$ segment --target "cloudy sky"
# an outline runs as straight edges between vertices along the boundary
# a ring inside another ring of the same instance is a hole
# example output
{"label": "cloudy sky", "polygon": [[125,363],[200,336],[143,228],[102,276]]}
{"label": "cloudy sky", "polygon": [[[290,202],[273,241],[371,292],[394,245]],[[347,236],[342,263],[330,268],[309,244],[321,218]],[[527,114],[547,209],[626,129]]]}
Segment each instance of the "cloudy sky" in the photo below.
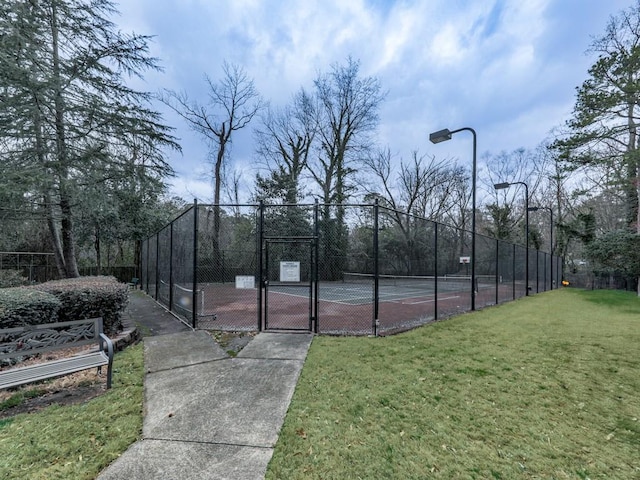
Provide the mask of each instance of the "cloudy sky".
{"label": "cloudy sky", "polygon": [[[471,135],[459,133],[453,141],[433,146],[428,140],[429,132],[445,128],[473,127],[477,131],[479,154],[509,151],[520,147],[534,148],[569,117],[575,100],[575,90],[587,77],[587,70],[596,58],[587,52],[593,38],[602,35],[610,16],[630,6],[633,0],[197,0],[122,0],[119,6],[121,16],[115,20],[122,30],[155,36],[151,46],[152,54],[160,59],[165,72],[148,73],[135,87],[153,92],[165,88],[185,92],[194,100],[206,99],[205,73],[215,80],[221,77],[223,60],[243,67],[263,97],[275,106],[286,104],[300,87],[311,89],[318,72],[328,72],[333,64],[344,63],[349,55],[361,62],[361,76],[376,76],[388,93],[380,112],[379,143],[400,157],[408,158],[413,150],[443,158],[459,158],[462,164],[471,157]],[[188,200],[212,201],[206,145],[176,115],[157,105],[182,142],[183,154],[170,154],[170,161],[177,173],[172,192]],[[248,185],[255,174],[251,127],[235,138],[231,157],[237,169],[241,170]]]}

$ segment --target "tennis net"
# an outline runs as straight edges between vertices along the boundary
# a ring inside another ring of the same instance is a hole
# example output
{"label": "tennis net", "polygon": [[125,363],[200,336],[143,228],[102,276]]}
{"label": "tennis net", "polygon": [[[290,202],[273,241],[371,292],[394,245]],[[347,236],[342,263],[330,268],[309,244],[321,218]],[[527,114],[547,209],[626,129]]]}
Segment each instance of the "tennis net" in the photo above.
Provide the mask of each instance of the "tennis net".
{"label": "tennis net", "polygon": [[[436,276],[391,275],[385,274],[383,275],[378,275],[378,285],[407,289],[430,289],[435,290],[437,283],[438,289],[446,290],[471,288],[471,276],[452,275]],[[368,274],[348,272],[343,272],[343,283],[357,285],[373,284],[375,278],[375,274]],[[496,275],[476,275],[475,279],[476,285],[476,289],[486,286],[495,286],[496,282]],[[501,283],[501,277],[497,280]]]}

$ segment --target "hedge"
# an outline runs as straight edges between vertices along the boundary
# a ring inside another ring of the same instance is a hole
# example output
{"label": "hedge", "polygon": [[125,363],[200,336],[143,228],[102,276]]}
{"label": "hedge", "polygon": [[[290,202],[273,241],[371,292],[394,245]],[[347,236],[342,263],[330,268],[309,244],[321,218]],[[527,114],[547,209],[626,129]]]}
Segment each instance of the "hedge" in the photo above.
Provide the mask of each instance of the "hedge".
{"label": "hedge", "polygon": [[8,328],[49,323],[58,321],[58,313],[62,306],[62,303],[56,296],[46,292],[19,287],[7,288],[0,289],[0,328]]}
{"label": "hedge", "polygon": [[122,328],[122,314],[128,302],[128,286],[117,281],[114,277],[106,276],[93,276],[51,281],[36,285],[28,288],[51,294],[58,298],[62,304],[59,314],[59,321],[67,321],[87,318],[102,317],[105,331],[113,334]]}

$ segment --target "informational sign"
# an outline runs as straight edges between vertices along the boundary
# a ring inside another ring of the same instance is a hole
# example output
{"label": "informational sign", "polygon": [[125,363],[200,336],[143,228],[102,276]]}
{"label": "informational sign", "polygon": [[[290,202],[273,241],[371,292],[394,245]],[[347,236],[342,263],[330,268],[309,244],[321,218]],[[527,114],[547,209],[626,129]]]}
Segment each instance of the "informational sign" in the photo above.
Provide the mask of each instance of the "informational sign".
{"label": "informational sign", "polygon": [[459,264],[469,264],[471,259],[471,257],[469,256],[462,256],[461,255]]}
{"label": "informational sign", "polygon": [[294,261],[284,261],[280,263],[280,282],[300,282],[300,262]]}
{"label": "informational sign", "polygon": [[235,277],[236,289],[254,289],[255,287],[255,280],[254,276],[237,276]]}

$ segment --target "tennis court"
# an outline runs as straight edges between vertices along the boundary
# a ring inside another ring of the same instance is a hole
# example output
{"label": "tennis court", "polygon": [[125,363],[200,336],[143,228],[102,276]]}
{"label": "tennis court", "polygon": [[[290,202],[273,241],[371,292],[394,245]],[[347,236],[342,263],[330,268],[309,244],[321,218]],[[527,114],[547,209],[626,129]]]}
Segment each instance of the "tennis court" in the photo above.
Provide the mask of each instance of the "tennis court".
{"label": "tennis court", "polygon": [[[196,328],[224,330],[298,330],[318,333],[375,335],[397,332],[456,314],[513,300],[526,295],[551,289],[560,283],[562,258],[482,235],[473,236],[467,231],[375,205],[316,205],[243,205],[213,206],[196,204],[142,244],[141,286],[158,301]],[[216,237],[213,213],[219,210],[223,223]],[[476,258],[472,264],[470,254],[473,237],[476,242]],[[475,268],[474,276],[469,270],[471,263]]]}
{"label": "tennis court", "polygon": [[[199,323],[204,328],[246,330],[255,329],[255,319],[259,314],[264,320],[263,327],[276,330],[310,330],[317,318],[318,327],[323,333],[336,334],[369,334],[377,318],[376,328],[382,333],[403,330],[432,321],[439,316],[446,316],[468,310],[471,285],[471,278],[467,276],[450,277],[381,275],[378,279],[377,300],[374,275],[344,273],[342,281],[318,282],[317,289],[314,283],[286,283],[276,282],[267,284],[260,293],[253,282],[249,287],[231,283],[219,284],[200,284],[197,296]],[[480,302],[495,298],[496,288],[504,289],[510,286],[496,284],[496,277],[484,276],[476,279],[476,297]],[[190,304],[191,293],[184,299],[177,303]]]}
{"label": "tennis court", "polygon": [[[437,278],[433,276],[415,276],[381,275],[378,278],[378,298],[380,302],[411,303],[430,302],[437,291],[468,294],[471,288],[471,276],[443,276]],[[343,281],[325,282],[319,282],[319,299],[324,301],[354,305],[371,303],[375,297],[375,279],[373,274],[343,273]],[[296,284],[277,283],[269,285],[269,292],[302,297],[308,297],[313,290],[313,284],[302,285]],[[490,288],[495,282],[495,276],[476,277],[476,291],[480,284]]]}

